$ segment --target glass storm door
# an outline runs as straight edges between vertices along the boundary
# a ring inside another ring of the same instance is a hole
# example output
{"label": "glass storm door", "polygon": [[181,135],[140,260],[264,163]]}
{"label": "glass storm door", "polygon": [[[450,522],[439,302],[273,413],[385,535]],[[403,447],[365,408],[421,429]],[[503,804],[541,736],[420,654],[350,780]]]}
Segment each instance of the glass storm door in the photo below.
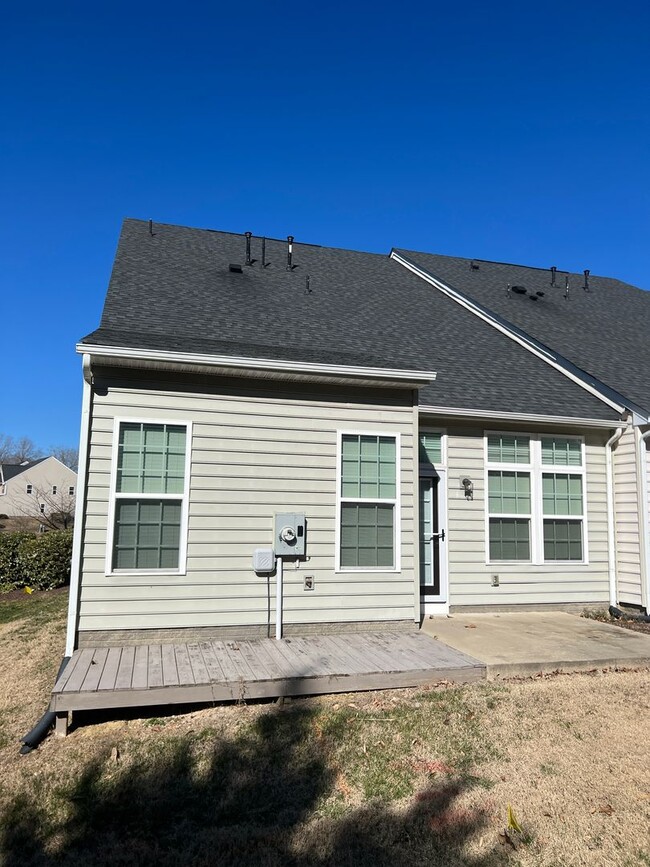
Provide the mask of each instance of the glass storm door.
{"label": "glass storm door", "polygon": [[440,546],[445,540],[445,531],[439,527],[439,514],[438,489],[440,478],[436,476],[420,476],[420,502],[419,506],[420,534],[420,575],[421,593],[424,601],[433,601],[441,599],[441,557]]}

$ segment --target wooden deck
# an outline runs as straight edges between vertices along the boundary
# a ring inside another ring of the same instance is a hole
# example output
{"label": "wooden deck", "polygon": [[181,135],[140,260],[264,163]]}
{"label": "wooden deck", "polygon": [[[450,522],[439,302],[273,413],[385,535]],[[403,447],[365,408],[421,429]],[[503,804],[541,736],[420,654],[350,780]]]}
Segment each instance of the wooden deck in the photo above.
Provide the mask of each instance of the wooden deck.
{"label": "wooden deck", "polygon": [[465,682],[485,679],[485,665],[421,633],[389,633],[383,632],[255,640],[237,640],[92,648],[76,650],[54,687],[50,707],[57,714],[59,731],[64,731],[68,711],[136,707],[182,703],[195,703],[342,692],[415,686],[442,679]]}

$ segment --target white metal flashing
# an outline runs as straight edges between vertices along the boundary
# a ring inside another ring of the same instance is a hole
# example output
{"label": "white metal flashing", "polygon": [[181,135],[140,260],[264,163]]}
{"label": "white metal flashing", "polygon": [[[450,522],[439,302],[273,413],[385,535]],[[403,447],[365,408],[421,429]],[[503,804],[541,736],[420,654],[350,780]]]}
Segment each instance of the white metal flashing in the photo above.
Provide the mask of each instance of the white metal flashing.
{"label": "white metal flashing", "polygon": [[637,428],[639,458],[637,464],[640,477],[638,486],[639,494],[639,522],[641,526],[640,537],[641,547],[642,603],[647,612],[650,606],[650,513],[647,447],[646,443],[650,438],[650,430],[643,433]]}
{"label": "white metal flashing", "polygon": [[487,410],[478,410],[461,408],[419,405],[420,416],[453,417],[475,419],[510,421],[518,423],[526,422],[533,423],[561,425],[569,425],[577,427],[588,427],[610,429],[614,429],[620,424],[620,420],[611,420],[576,417],[552,416],[541,414],[525,414]]}
{"label": "white metal flashing", "polygon": [[544,361],[579,386],[618,412],[623,412],[624,407],[607,397],[598,389],[575,374],[558,361],[555,354],[545,349],[535,340],[518,333],[500,322],[495,315],[490,314],[466,297],[407,260],[393,250],[389,256],[407,269],[429,283],[457,303],[536,356]]}
{"label": "white metal flashing", "polygon": [[361,367],[345,365],[299,362],[282,360],[219,355],[212,355],[121,347],[101,346],[78,344],[76,348],[79,353],[89,354],[94,357],[122,358],[146,361],[204,365],[217,368],[221,367],[294,373],[367,378],[374,379],[388,379],[426,384],[435,380],[438,373],[431,371],[421,371],[400,369]]}

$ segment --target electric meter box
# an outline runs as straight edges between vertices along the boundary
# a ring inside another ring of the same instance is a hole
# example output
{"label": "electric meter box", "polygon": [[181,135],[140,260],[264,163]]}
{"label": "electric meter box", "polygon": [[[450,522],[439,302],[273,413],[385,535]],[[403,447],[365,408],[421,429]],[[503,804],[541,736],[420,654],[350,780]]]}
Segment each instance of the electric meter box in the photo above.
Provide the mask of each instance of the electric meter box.
{"label": "electric meter box", "polygon": [[306,529],[305,513],[276,513],[275,520],[274,550],[277,556],[288,557],[305,557]]}
{"label": "electric meter box", "polygon": [[256,573],[271,573],[275,570],[276,562],[275,554],[272,548],[256,548],[253,553],[253,568]]}

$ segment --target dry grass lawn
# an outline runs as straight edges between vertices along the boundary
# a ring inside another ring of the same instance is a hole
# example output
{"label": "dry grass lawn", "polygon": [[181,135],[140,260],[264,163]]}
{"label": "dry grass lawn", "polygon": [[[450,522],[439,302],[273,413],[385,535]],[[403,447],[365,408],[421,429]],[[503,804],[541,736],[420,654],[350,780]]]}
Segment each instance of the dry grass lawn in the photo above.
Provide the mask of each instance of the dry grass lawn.
{"label": "dry grass lawn", "polygon": [[[293,701],[281,707],[265,703],[195,709],[173,714],[163,708],[147,718],[84,717],[66,740],[49,737],[36,752],[20,757],[18,740],[42,714],[63,647],[66,594],[57,591],[28,597],[0,597],[0,863],[10,867],[58,864],[69,865],[400,865],[650,865],[649,692],[648,671],[606,672],[462,687],[439,684],[425,690],[401,690]],[[508,826],[509,807],[520,830]]]}

